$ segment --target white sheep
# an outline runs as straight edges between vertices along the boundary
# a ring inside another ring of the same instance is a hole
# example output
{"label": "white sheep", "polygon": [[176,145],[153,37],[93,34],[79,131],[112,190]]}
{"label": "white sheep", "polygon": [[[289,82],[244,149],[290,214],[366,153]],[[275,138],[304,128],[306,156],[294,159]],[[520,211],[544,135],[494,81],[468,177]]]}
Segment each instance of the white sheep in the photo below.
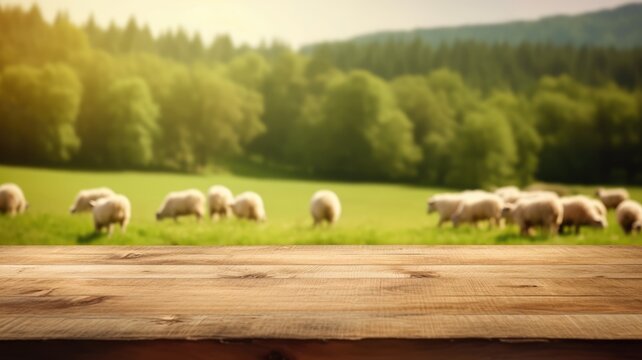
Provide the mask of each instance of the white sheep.
{"label": "white sheep", "polygon": [[636,201],[630,200],[625,200],[618,206],[616,210],[616,214],[618,222],[623,230],[627,234],[636,233],[640,233],[642,230],[642,205]]}
{"label": "white sheep", "polygon": [[431,196],[427,201],[427,213],[430,214],[436,211],[439,215],[438,227],[441,227],[443,223],[450,221],[452,216],[455,212],[463,199],[464,195],[460,193],[444,193]]}
{"label": "white sheep", "polygon": [[597,197],[601,200],[607,209],[616,209],[620,203],[631,198],[627,190],[623,188],[616,188],[610,189],[598,188],[596,192]]}
{"label": "white sheep", "polygon": [[458,193],[442,193],[431,196],[427,201],[427,213],[430,214],[436,211],[439,215],[438,227],[442,227],[443,223],[451,221],[451,218],[459,206],[462,200],[467,197],[480,194],[489,194],[482,190],[466,190]]}
{"label": "white sheep", "polygon": [[608,213],[607,209],[600,199],[590,199],[594,207],[597,212],[603,219],[606,226],[608,226]]}
{"label": "white sheep", "polygon": [[261,222],[267,220],[265,209],[262,198],[256,192],[244,192],[236,197],[232,205],[231,206],[234,213],[238,218],[252,220]]}
{"label": "white sheep", "polygon": [[7,183],[0,185],[0,214],[7,214],[11,216],[24,213],[28,208],[28,203],[26,200],[23,192],[19,186],[13,183]]}
{"label": "white sheep", "polygon": [[203,217],[204,213],[205,197],[199,190],[193,189],[175,192],[170,192],[165,198],[161,206],[156,214],[156,219],[160,221],[165,218],[173,218],[176,222],[178,217],[192,215],[196,217],[197,221]]}
{"label": "white sheep", "polygon": [[70,208],[70,213],[75,213],[86,212],[91,211],[92,207],[91,208],[90,202],[106,197],[110,196],[115,195],[114,191],[106,187],[102,187],[98,188],[90,189],[80,191],[77,195],[74,202]]}
{"label": "white sheep", "polygon": [[541,190],[526,190],[528,191],[523,191],[515,193],[510,194],[504,197],[505,202],[508,203],[514,204],[521,199],[525,198],[529,198],[541,196],[549,196],[559,198],[559,196],[556,192]]}
{"label": "white sheep", "polygon": [[489,193],[473,193],[465,196],[451,217],[454,227],[458,226],[462,223],[472,223],[475,227],[479,221],[489,221],[489,227],[501,225],[502,210],[504,203],[503,199],[497,195]]}
{"label": "white sheep", "polygon": [[210,218],[217,216],[221,218],[226,218],[232,214],[231,206],[234,201],[234,197],[231,191],[227,187],[220,185],[216,185],[209,188],[208,193],[209,210],[209,214]]}
{"label": "white sheep", "polygon": [[514,186],[504,186],[506,187],[501,187],[495,190],[494,193],[495,194],[501,197],[505,201],[507,201],[516,197],[521,193],[520,189]]}
{"label": "white sheep", "polygon": [[575,230],[575,234],[579,234],[581,226],[589,226],[601,228],[605,228],[607,226],[605,218],[598,211],[592,199],[582,195],[575,196],[564,197],[560,199],[563,207],[563,220],[560,226],[560,232],[563,233],[566,226],[572,226]]}
{"label": "white sheep", "polygon": [[100,232],[103,228],[107,227],[109,236],[111,236],[113,231],[113,224],[119,224],[122,232],[124,234],[131,217],[131,207],[129,199],[125,195],[116,194],[110,196],[104,197],[97,200],[90,201],[90,205],[92,208],[95,228],[96,232]]}
{"label": "white sheep", "polygon": [[540,227],[548,229],[550,234],[557,234],[563,219],[563,206],[558,196],[544,195],[527,197],[520,199],[515,204],[506,203],[502,211],[502,215],[511,220],[520,227],[520,233],[524,236],[529,236],[531,227]]}
{"label": "white sheep", "polygon": [[324,221],[331,225],[338,221],[341,214],[341,205],[338,196],[334,192],[327,190],[320,190],[313,195],[310,202],[310,210],[315,226],[324,222]]}

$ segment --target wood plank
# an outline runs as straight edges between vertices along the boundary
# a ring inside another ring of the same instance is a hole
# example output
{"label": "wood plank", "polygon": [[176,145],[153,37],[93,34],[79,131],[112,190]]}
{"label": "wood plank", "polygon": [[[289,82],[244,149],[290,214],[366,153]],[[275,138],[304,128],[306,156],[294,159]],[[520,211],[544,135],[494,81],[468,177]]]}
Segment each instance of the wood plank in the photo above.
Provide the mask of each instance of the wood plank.
{"label": "wood plank", "polygon": [[175,314],[179,315],[222,314],[242,315],[281,314],[283,319],[311,313],[316,314],[334,313],[359,314],[363,316],[421,314],[465,315],[558,314],[642,314],[642,298],[614,296],[496,296],[492,297],[466,296],[430,296],[419,291],[415,294],[385,294],[373,292],[367,295],[358,294],[350,288],[324,293],[320,291],[311,296],[308,291],[275,287],[260,291],[256,289],[236,291],[227,289],[211,294],[189,296],[188,306],[184,295],[159,289],[157,296],[111,296],[96,294],[81,296],[0,296],[0,315],[25,314],[35,314],[44,315],[52,313],[74,316],[85,314],[91,315],[119,314],[125,317],[137,315]]}
{"label": "wood plank", "polygon": [[449,265],[242,265],[238,266],[230,265],[0,265],[0,278],[22,278],[27,279],[50,278],[63,278],[67,279],[80,278],[198,278],[206,279],[227,278],[235,279],[272,278],[278,279],[315,278],[331,279],[410,278],[482,278],[486,277],[532,279],[565,278],[617,278],[642,279],[642,265],[505,265],[464,265],[453,264]]}
{"label": "wood plank", "polygon": [[638,359],[642,349],[642,343],[634,341],[547,341],[513,342],[469,339],[455,340],[408,340],[386,339],[351,341],[287,340],[262,340],[245,341],[184,341],[178,340],[130,341],[14,341],[0,342],[0,351],[6,358],[95,360],[128,359],[153,359],[157,360],[176,359],[228,359],[245,360],[268,359],[305,359],[309,360],[326,359],[368,359],[372,360],[383,359],[424,360],[429,359],[470,360],[501,359],[538,360],[542,359],[591,360],[615,359],[619,360]]}
{"label": "wood plank", "polygon": [[248,247],[153,247],[74,246],[70,247],[0,247],[0,339],[221,339],[244,338],[301,339],[459,339],[470,338],[551,339],[642,339],[642,247],[473,246],[459,247],[340,246]]}
{"label": "wood plank", "polygon": [[312,285],[302,289],[300,283],[278,278],[258,278],[254,279],[250,277],[213,279],[193,278],[130,278],[125,281],[120,278],[0,278],[0,296],[85,296],[96,294],[103,296],[140,296],[157,295],[161,293],[175,293],[183,296],[212,295],[227,291],[248,291],[255,289],[281,287],[297,289],[298,293],[315,296],[319,293],[331,292],[350,287],[354,296],[372,294],[374,285],[383,296],[389,294],[415,294],[420,292],[430,296],[598,296],[623,296],[640,298],[642,291],[642,281],[635,279],[583,278],[520,279],[508,278],[433,278],[387,279],[360,281],[343,278],[315,278],[308,283]]}
{"label": "wood plank", "polygon": [[625,339],[638,340],[642,338],[642,314],[620,315],[434,315],[424,314],[397,316],[359,316],[353,313],[310,315],[299,314],[285,318],[273,315],[209,315],[179,316],[170,314],[154,316],[35,316],[26,314],[19,317],[0,315],[0,339],[6,340],[29,339],[122,339],[132,340],[153,339],[269,339],[342,339],[346,340],[394,338],[405,339],[455,339],[478,338],[523,339]]}
{"label": "wood plank", "polygon": [[574,264],[578,265],[605,264],[621,264],[642,265],[642,247],[630,246],[544,246],[540,245],[492,246],[469,246],[460,247],[438,246],[329,246],[221,247],[158,246],[150,247],[100,246],[0,246],[0,264],[159,264],[168,265],[173,264],[250,265],[369,265],[401,264],[405,265],[474,264],[512,264],[516,265],[535,264]]}

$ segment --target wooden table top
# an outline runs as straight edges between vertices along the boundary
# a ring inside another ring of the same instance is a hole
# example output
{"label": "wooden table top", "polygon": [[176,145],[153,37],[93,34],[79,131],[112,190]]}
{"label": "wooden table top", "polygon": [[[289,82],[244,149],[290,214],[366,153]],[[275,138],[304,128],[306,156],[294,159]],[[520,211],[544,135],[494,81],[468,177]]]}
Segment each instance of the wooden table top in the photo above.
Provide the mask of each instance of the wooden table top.
{"label": "wooden table top", "polygon": [[0,246],[0,339],[105,339],[119,340],[148,339],[420,339],[642,339],[642,247],[596,246],[292,246],[270,247],[172,247],[76,246]]}

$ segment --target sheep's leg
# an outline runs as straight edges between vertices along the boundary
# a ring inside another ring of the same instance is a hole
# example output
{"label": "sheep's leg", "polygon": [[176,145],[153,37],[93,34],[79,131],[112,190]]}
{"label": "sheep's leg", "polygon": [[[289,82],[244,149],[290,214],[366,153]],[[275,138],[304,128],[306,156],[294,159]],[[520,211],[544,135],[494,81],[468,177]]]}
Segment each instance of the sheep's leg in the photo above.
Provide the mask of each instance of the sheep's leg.
{"label": "sheep's leg", "polygon": [[197,223],[198,222],[200,222],[200,221],[203,216],[200,212],[197,212],[195,215]]}
{"label": "sheep's leg", "polygon": [[108,237],[111,237],[113,232],[113,224],[109,224],[108,227]]}
{"label": "sheep's leg", "polygon": [[126,231],[126,229],[128,225],[128,220],[124,220],[122,221],[121,221],[120,225],[121,229],[121,233],[123,233],[123,235]]}
{"label": "sheep's leg", "polygon": [[575,235],[579,235],[580,233],[580,225],[575,225]]}
{"label": "sheep's leg", "polygon": [[446,220],[442,217],[441,216],[438,222],[438,227],[441,228],[443,224],[445,221]]}
{"label": "sheep's leg", "polygon": [[528,236],[528,228],[525,226],[521,226],[520,232],[522,236]]}

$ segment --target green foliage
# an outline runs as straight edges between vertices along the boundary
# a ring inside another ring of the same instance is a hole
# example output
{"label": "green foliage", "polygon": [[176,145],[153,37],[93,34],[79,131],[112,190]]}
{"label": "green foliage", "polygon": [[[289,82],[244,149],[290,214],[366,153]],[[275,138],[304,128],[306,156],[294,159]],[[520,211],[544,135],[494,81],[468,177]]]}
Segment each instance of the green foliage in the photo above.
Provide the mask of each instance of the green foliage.
{"label": "green foliage", "polygon": [[286,161],[290,160],[286,145],[292,141],[290,131],[295,127],[296,121],[300,118],[305,95],[306,80],[304,76],[304,60],[293,52],[283,52],[272,61],[272,70],[265,78],[261,89],[263,94],[265,106],[265,112],[262,119],[265,124],[267,131],[252,144],[251,148],[271,160]]}
{"label": "green foliage", "polygon": [[597,88],[590,88],[580,84],[569,77],[564,76],[557,78],[543,78],[533,100],[537,118],[537,127],[543,139],[543,145],[539,169],[540,177],[556,181],[617,182],[635,181],[641,174],[634,164],[639,164],[642,155],[639,151],[641,122],[640,117],[640,108],[636,103],[635,95],[627,92],[613,85]]}
{"label": "green foliage", "polygon": [[316,143],[309,146],[316,150],[317,162],[319,170],[353,178],[362,178],[381,177],[396,178],[413,175],[415,164],[420,160],[421,154],[413,141],[412,124],[398,107],[391,91],[386,83],[366,72],[356,71],[351,73],[343,80],[330,87],[321,109],[321,123],[317,125]]}
{"label": "green foliage", "polygon": [[158,107],[152,98],[147,84],[141,78],[122,78],[113,83],[107,90],[105,101],[109,104],[104,107],[109,110],[105,113],[104,122],[100,128],[102,135],[106,140],[106,148],[104,152],[108,163],[120,167],[142,167],[150,164],[153,159],[153,139],[157,131],[157,120],[159,113]]}
{"label": "green foliage", "polygon": [[404,76],[394,80],[391,85],[400,107],[408,117],[413,124],[414,141],[421,147],[423,156],[419,168],[419,176],[425,182],[433,184],[444,184],[444,175],[448,166],[450,155],[449,147],[454,139],[456,126],[455,112],[443,95],[437,87],[430,87],[426,77],[418,76]]}
{"label": "green foliage", "polygon": [[535,122],[534,111],[530,103],[526,98],[516,96],[510,92],[505,91],[495,93],[488,99],[488,104],[501,111],[510,125],[512,133],[517,149],[517,160],[514,166],[514,170],[516,178],[516,183],[520,185],[526,185],[530,183],[534,180],[534,176],[539,164],[539,155],[542,146],[542,142],[535,126]]}
{"label": "green foliage", "polygon": [[510,125],[505,116],[499,111],[487,105],[483,105],[465,115],[463,122],[457,131],[456,138],[451,147],[452,155],[451,165],[446,175],[447,183],[462,187],[473,188],[479,186],[488,188],[494,185],[504,185],[512,182],[515,177],[514,170],[517,159],[517,151]]}
{"label": "green foliage", "polygon": [[0,7],[0,162],[126,169],[135,168],[193,171],[230,164],[258,163],[293,174],[348,179],[398,181],[457,187],[496,186],[508,182],[526,185],[532,181],[642,183],[642,61],[642,47],[620,48],[558,46],[550,43],[526,43],[512,44],[481,41],[456,41],[434,46],[417,35],[409,39],[388,38],[383,41],[326,44],[298,53],[279,40],[253,47],[236,45],[228,35],[221,35],[209,42],[180,28],[153,36],[147,26],[132,18],[123,26],[99,27],[91,17],[82,27],[74,26],[64,14],[47,23],[36,5],[28,10],[8,6]]}
{"label": "green foliage", "polygon": [[474,40],[487,43],[504,43],[515,45],[526,43],[548,43],[560,45],[620,47],[634,47],[642,45],[642,31],[639,24],[642,13],[642,4],[627,4],[614,9],[604,10],[572,16],[552,16],[533,21],[520,21],[496,24],[466,26],[384,32],[363,35],[355,38],[351,41],[362,44],[368,44],[393,40],[409,43],[419,40],[434,45],[455,42],[461,40]]}
{"label": "green foliage", "polygon": [[545,76],[558,76],[566,74],[584,83],[592,85],[603,85],[608,81],[613,81],[618,85],[627,89],[642,87],[642,64],[639,60],[642,56],[642,46],[618,49],[609,47],[582,47],[560,46],[548,43],[522,43],[518,45],[509,45],[502,43],[492,44],[469,40],[464,40],[436,46],[422,41],[401,41],[391,40],[362,44],[350,41],[323,44],[304,52],[313,58],[331,64],[343,71],[362,69],[388,79],[408,74],[426,74],[440,69],[447,68],[461,75],[468,85],[487,93],[497,89],[509,89],[520,92],[532,92],[537,87],[539,79]]}
{"label": "green foliage", "polygon": [[162,130],[162,158],[167,160],[166,165],[180,169],[191,169],[207,165],[209,161],[240,154],[244,146],[265,130],[264,126],[260,119],[263,109],[260,94],[229,81],[218,72],[204,67],[195,68],[179,72],[173,80],[169,93],[163,102],[162,117],[160,122]]}
{"label": "green foliage", "polygon": [[74,125],[79,107],[81,95],[81,85],[75,73],[67,66],[58,64],[41,67],[34,67],[26,65],[15,65],[4,68],[0,76],[0,156],[6,161],[14,162],[19,161],[42,164],[47,162],[58,163],[69,160],[72,154],[78,147],[79,143],[74,130]]}

